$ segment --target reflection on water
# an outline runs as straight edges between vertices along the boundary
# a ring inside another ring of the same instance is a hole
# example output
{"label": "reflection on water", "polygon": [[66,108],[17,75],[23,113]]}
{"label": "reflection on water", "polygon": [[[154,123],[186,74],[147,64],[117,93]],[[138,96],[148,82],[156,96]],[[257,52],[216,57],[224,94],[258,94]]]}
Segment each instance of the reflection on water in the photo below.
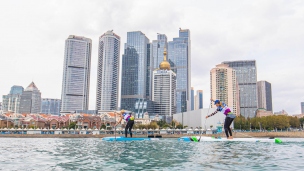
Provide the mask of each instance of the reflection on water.
{"label": "reflection on water", "polygon": [[159,141],[129,142],[104,142],[99,139],[32,139],[2,138],[0,141],[1,146],[0,151],[0,170],[100,170],[245,170],[302,170],[304,166],[303,162],[304,142],[297,139],[298,142],[289,142],[279,145],[272,143],[232,142],[203,142],[199,143],[189,142],[178,142],[177,139],[163,139]]}

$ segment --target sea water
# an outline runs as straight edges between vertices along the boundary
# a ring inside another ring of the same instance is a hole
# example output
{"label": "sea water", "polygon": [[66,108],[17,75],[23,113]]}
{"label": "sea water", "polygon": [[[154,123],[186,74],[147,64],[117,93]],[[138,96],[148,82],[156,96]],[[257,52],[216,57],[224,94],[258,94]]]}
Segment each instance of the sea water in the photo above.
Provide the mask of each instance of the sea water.
{"label": "sea water", "polygon": [[172,171],[177,170],[274,170],[304,170],[304,139],[283,139],[283,144],[252,142],[181,142],[176,139],[161,139],[157,141],[110,142],[105,142],[100,139],[89,138],[85,139],[66,139],[44,138],[0,138],[0,170],[37,170],[41,171],[56,170],[168,170]]}

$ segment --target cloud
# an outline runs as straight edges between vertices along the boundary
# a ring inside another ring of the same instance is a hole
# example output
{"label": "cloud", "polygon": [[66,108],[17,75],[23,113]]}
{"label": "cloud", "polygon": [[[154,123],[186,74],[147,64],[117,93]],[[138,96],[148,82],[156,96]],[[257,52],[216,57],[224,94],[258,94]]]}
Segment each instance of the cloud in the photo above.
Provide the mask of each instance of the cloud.
{"label": "cloud", "polygon": [[162,33],[167,34],[169,41],[178,36],[178,27],[191,29],[192,77],[192,85],[196,89],[204,89],[204,105],[207,106],[210,93],[210,83],[209,73],[211,68],[223,61],[253,59],[257,61],[258,80],[266,80],[272,83],[273,91],[273,103],[275,111],[283,109],[290,113],[300,113],[300,101],[304,101],[304,81],[302,77],[304,61],[304,2],[300,0],[290,1],[277,0],[263,1],[178,1],[174,0],[164,1],[157,0],[151,1],[114,1],[99,0],[81,1],[77,0],[59,1],[44,1],[35,0],[23,1],[4,1],[0,7],[0,20],[2,24],[0,30],[0,79],[0,95],[7,94],[12,85],[21,85],[25,87],[33,80],[41,91],[43,97],[60,98],[65,39],[72,34],[91,38],[93,42],[90,97],[90,108],[95,109],[95,100],[97,73],[97,61],[98,39],[100,35],[111,29],[121,37],[121,56],[126,40],[126,32],[139,30],[146,34],[150,41],[156,39],[156,33]]}

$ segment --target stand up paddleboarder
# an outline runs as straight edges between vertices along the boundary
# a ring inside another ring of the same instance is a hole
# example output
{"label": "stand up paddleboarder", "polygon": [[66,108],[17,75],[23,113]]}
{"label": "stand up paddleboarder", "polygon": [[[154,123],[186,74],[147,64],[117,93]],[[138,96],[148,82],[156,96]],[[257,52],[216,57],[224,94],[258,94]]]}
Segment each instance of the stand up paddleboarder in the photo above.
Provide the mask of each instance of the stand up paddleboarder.
{"label": "stand up paddleboarder", "polygon": [[132,128],[134,124],[134,116],[131,115],[131,113],[127,113],[125,110],[121,110],[120,113],[121,116],[119,121],[116,123],[114,127],[115,127],[119,124],[120,124],[123,119],[127,122],[125,129],[125,137],[127,137],[128,131],[129,129],[130,137],[132,137]]}
{"label": "stand up paddleboarder", "polygon": [[211,114],[206,116],[206,119],[214,115],[218,112],[222,112],[225,116],[226,115],[225,121],[224,123],[224,127],[225,133],[227,137],[227,139],[233,139],[232,134],[232,132],[230,126],[231,125],[233,121],[236,116],[236,115],[232,113],[229,107],[224,103],[220,102],[220,100],[215,100],[211,99],[212,103],[214,101],[215,106],[216,104],[217,110]]}

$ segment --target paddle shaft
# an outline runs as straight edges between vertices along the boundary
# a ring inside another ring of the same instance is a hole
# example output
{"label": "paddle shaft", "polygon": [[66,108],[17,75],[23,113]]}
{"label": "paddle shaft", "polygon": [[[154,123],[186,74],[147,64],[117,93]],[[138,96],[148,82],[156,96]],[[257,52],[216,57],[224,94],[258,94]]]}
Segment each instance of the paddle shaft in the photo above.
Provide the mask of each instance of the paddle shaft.
{"label": "paddle shaft", "polygon": [[[209,111],[211,107],[212,103],[212,100],[211,102],[208,109],[207,116],[209,115]],[[205,118],[205,129],[207,132],[206,126],[206,122],[207,118]],[[201,140],[201,136],[200,134],[200,138]]]}

